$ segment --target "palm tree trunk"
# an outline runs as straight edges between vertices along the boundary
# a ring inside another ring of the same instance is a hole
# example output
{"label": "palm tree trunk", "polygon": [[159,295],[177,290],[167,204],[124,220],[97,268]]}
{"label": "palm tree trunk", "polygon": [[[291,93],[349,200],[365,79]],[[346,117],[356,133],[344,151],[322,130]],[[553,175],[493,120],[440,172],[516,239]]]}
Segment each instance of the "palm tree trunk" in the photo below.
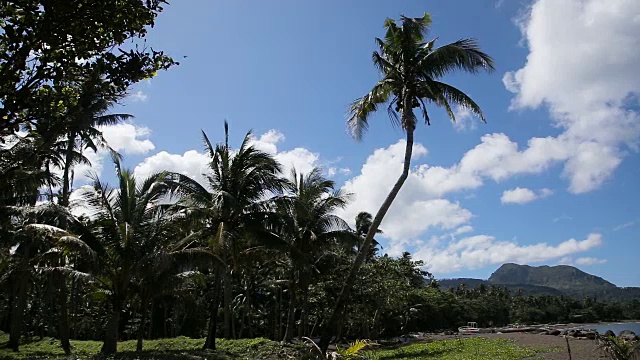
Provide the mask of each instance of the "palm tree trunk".
{"label": "palm tree trunk", "polygon": [[301,338],[307,334],[308,328],[308,299],[309,285],[306,280],[303,285],[302,294],[302,302],[301,307],[300,324],[298,330],[298,337]]}
{"label": "palm tree trunk", "polygon": [[64,207],[69,206],[69,201],[71,186],[70,172],[72,165],[73,152],[75,145],[75,141],[76,133],[71,133],[73,134],[69,134],[69,138],[67,142],[67,146],[66,150],[64,168],[62,182],[62,195],[60,199],[59,204]]}
{"label": "palm tree trunk", "polygon": [[137,337],[136,351],[140,353],[143,349],[143,342],[145,325],[147,317],[147,309],[145,305],[147,304],[147,301],[141,301],[141,316]]}
{"label": "palm tree trunk", "polygon": [[114,354],[117,352],[117,346],[118,332],[120,316],[120,310],[119,306],[114,306],[112,310],[111,316],[107,323],[105,337],[103,345],[101,349],[101,354],[107,354],[105,355]]}
{"label": "palm tree trunk", "polygon": [[248,334],[249,338],[253,338],[254,334],[252,322],[252,305],[251,294],[249,294],[247,300],[247,307],[248,311],[247,316],[247,320]]}
{"label": "palm tree trunk", "polygon": [[290,280],[289,285],[289,305],[287,319],[287,323],[285,333],[283,339],[284,342],[290,342],[293,337],[294,330],[295,324],[295,316],[297,292],[297,288],[295,278],[295,271],[292,271]]}
{"label": "palm tree trunk", "polygon": [[60,304],[59,335],[62,347],[66,355],[70,355],[71,351],[70,344],[70,331],[68,317],[68,308],[67,304],[68,300],[68,296],[67,285],[66,280],[63,274],[59,274],[59,290],[60,292],[59,297]]}
{"label": "palm tree trunk", "polygon": [[19,349],[19,345],[23,327],[24,313],[27,303],[27,298],[28,278],[23,276],[18,276],[16,280],[15,291],[14,306],[11,313],[10,333],[10,337],[8,345],[9,348],[17,352]]}
{"label": "palm tree trunk", "polygon": [[150,339],[151,339],[153,334],[153,330],[154,322],[153,323],[154,315],[154,310],[156,306],[155,298],[152,298],[150,308],[150,315],[149,320],[150,322],[147,334],[147,338]]}
{"label": "palm tree trunk", "polygon": [[224,300],[223,302],[224,306],[224,325],[225,323],[224,335],[225,339],[231,339],[233,335],[232,328],[232,316],[231,312],[232,306],[232,284],[231,273],[227,266],[224,272],[224,286],[223,284]]}
{"label": "palm tree trunk", "polygon": [[220,273],[225,270],[219,268],[215,274],[214,287],[213,298],[213,302],[210,309],[210,315],[208,327],[208,331],[204,346],[203,347],[204,350],[208,349],[212,350],[216,350],[216,335],[218,315],[219,307],[220,303],[220,299],[219,292],[220,294],[221,277]]}
{"label": "palm tree trunk", "polygon": [[[332,313],[323,331],[319,346],[323,353],[326,353],[335,327],[344,310],[345,305],[356,278],[358,272],[371,248],[372,241],[383,219],[403,185],[409,174],[412,151],[414,140],[414,128],[409,126],[406,130],[406,144],[403,168],[403,171],[378,211],[370,227],[363,244],[346,278],[343,286],[334,306]],[[406,119],[403,119],[404,124],[410,123]],[[403,118],[407,116],[403,112]],[[410,109],[410,107],[405,107],[405,109]]]}

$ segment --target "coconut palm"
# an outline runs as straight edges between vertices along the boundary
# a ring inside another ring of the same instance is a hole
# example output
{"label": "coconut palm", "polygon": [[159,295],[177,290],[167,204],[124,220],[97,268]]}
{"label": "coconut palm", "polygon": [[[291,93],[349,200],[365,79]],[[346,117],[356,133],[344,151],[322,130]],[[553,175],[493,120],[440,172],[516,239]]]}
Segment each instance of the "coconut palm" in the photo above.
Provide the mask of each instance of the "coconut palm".
{"label": "coconut palm", "polygon": [[101,350],[102,354],[111,354],[116,352],[120,314],[130,295],[140,288],[140,283],[162,273],[169,267],[179,268],[181,264],[188,262],[190,257],[197,254],[207,254],[198,249],[174,250],[167,244],[173,240],[167,232],[171,219],[164,205],[159,203],[168,193],[168,187],[165,183],[167,174],[162,172],[156,173],[141,181],[134,176],[131,171],[122,168],[118,156],[113,156],[119,186],[113,189],[93,175],[92,189],[83,193],[83,199],[90,207],[94,213],[93,228],[97,243],[95,247],[98,259],[92,272],[96,284],[107,294],[110,307],[110,315],[107,323],[103,346]]}
{"label": "coconut palm", "polygon": [[293,335],[298,294],[302,296],[301,309],[300,335],[304,335],[304,331],[307,326],[309,288],[316,264],[324,255],[328,253],[333,244],[342,241],[353,243],[357,238],[344,220],[334,214],[335,211],[346,206],[349,196],[341,190],[336,190],[334,182],[323,177],[320,168],[315,168],[307,174],[299,174],[293,169],[284,195],[277,200],[278,212],[282,217],[283,226],[280,231],[282,242],[287,245],[283,248],[289,260],[289,297],[290,301],[287,319],[287,325],[283,341],[290,341]]}
{"label": "coconut palm", "polygon": [[58,289],[59,319],[59,333],[63,349],[69,355],[70,349],[66,305],[67,301],[66,288],[59,285],[69,276],[86,278],[86,274],[76,271],[66,260],[68,255],[72,254],[84,256],[93,253],[85,242],[56,226],[62,222],[71,225],[77,225],[77,220],[64,208],[52,203],[44,203],[36,206],[30,206],[10,207],[10,216],[13,223],[12,229],[4,233],[6,239],[13,248],[3,270],[3,274],[0,278],[0,284],[8,284],[14,299],[11,316],[9,347],[17,352],[22,331],[24,314],[27,304],[27,298],[30,286],[37,280],[38,275],[42,275]]}
{"label": "coconut palm", "polygon": [[493,62],[490,56],[481,51],[476,41],[472,39],[464,39],[439,47],[435,47],[436,39],[425,42],[424,37],[431,23],[430,14],[417,18],[401,17],[400,22],[390,19],[385,20],[386,33],[384,39],[375,38],[379,49],[373,53],[373,61],[383,78],[376,83],[369,93],[353,102],[349,110],[348,126],[354,138],[359,141],[367,130],[369,117],[382,105],[386,105],[390,119],[406,133],[404,164],[402,173],[375,215],[362,247],[346,279],[322,338],[320,346],[326,352],[333,329],[353,284],[357,273],[368,253],[377,230],[384,217],[408,176],[414,140],[414,133],[418,119],[413,109],[418,109],[427,124],[431,124],[427,106],[432,104],[443,107],[451,119],[455,121],[453,106],[457,105],[474,113],[484,121],[485,118],[479,106],[467,95],[460,90],[438,80],[452,71],[459,70],[475,73],[481,70],[493,70]]}
{"label": "coconut palm", "polygon": [[134,117],[128,114],[105,114],[116,102],[118,97],[106,97],[104,89],[110,85],[100,77],[90,76],[80,86],[78,103],[67,111],[64,121],[64,128],[65,134],[60,142],[64,158],[61,165],[63,171],[62,178],[62,185],[59,202],[62,206],[68,206],[73,179],[72,169],[75,164],[87,160],[82,155],[83,150],[89,149],[95,152],[102,148],[106,148],[112,151],[103,136],[99,128],[103,126],[114,125]]}
{"label": "coconut palm", "polygon": [[[225,338],[229,338],[233,335],[232,298],[232,275],[242,243],[248,233],[262,227],[265,217],[269,217],[271,204],[269,197],[282,191],[284,181],[279,176],[281,165],[270,155],[251,146],[251,132],[247,133],[238,150],[231,149],[228,140],[228,125],[225,121],[225,142],[214,147],[203,131],[203,137],[206,150],[210,158],[209,171],[206,175],[208,184],[203,185],[188,177],[180,174],[172,174],[172,186],[175,192],[183,198],[183,203],[191,218],[200,220],[202,228],[189,238],[207,245],[221,257],[225,265],[216,272],[215,290],[220,288],[218,282],[222,280],[224,312]],[[218,308],[214,305],[211,309],[209,332],[204,348],[215,349],[215,332]]]}
{"label": "coconut palm", "polygon": [[[360,240],[357,245],[357,249],[360,250],[372,224],[373,217],[370,213],[366,212],[361,212],[356,215],[355,221],[355,232],[359,239]],[[367,260],[373,258],[376,254],[378,249],[376,248],[380,245],[376,238],[372,239],[372,244],[369,255],[367,256]],[[378,228],[376,231],[377,234],[381,234],[384,232]]]}

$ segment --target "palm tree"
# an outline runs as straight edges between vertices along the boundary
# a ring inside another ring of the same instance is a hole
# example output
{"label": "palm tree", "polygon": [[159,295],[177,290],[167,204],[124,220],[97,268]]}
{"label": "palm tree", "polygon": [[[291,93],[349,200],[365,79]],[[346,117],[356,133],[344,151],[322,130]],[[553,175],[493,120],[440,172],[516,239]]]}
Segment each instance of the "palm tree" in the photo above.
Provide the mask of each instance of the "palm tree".
{"label": "palm tree", "polygon": [[285,251],[289,259],[289,295],[290,301],[287,318],[287,325],[283,341],[289,341],[293,338],[295,315],[298,292],[302,294],[300,332],[301,336],[307,326],[309,288],[316,263],[327,253],[334,243],[343,240],[353,244],[355,236],[345,221],[333,213],[346,206],[349,196],[340,190],[335,190],[335,183],[323,177],[320,168],[314,168],[309,174],[298,174],[294,169],[285,189],[285,193],[277,202],[279,208],[278,213],[282,215],[284,225],[281,231],[282,242],[286,244]]}
{"label": "palm tree", "polygon": [[129,170],[121,168],[119,158],[113,155],[119,187],[114,189],[103,183],[94,174],[92,188],[83,195],[83,199],[95,212],[93,223],[94,235],[97,240],[95,250],[98,255],[93,271],[94,282],[109,296],[110,312],[101,353],[112,354],[116,352],[120,314],[131,293],[136,290],[136,286],[145,280],[162,273],[166,268],[185,261],[185,255],[192,256],[199,249],[181,250],[173,250],[167,246],[167,242],[172,240],[167,235],[166,229],[171,219],[164,206],[158,203],[168,194],[169,187],[165,183],[168,174],[162,172],[153,174],[140,182]]}
{"label": "palm tree", "polygon": [[418,120],[414,112],[415,108],[419,108],[426,123],[431,124],[426,104],[433,104],[444,107],[451,119],[456,121],[452,105],[457,105],[476,114],[484,121],[484,116],[479,106],[468,96],[458,89],[438,80],[455,69],[475,73],[479,70],[493,70],[493,59],[482,51],[474,39],[463,39],[438,48],[434,47],[436,39],[424,43],[424,37],[431,23],[430,14],[417,18],[401,17],[400,24],[392,19],[385,20],[386,35],[384,39],[375,38],[379,49],[373,53],[373,61],[382,75],[382,79],[374,86],[370,92],[352,103],[349,112],[348,125],[355,139],[360,140],[367,129],[369,116],[377,110],[380,105],[387,104],[387,111],[393,123],[399,125],[406,134],[406,144],[403,171],[375,216],[359,253],[347,277],[323,334],[320,346],[323,351],[327,350],[333,329],[355,280],[357,273],[368,253],[377,230],[384,217],[408,176],[414,140],[414,133]]}
{"label": "palm tree", "polygon": [[[358,252],[362,246],[365,239],[371,227],[372,223],[373,217],[370,213],[366,212],[361,212],[356,215],[355,221],[355,232],[360,240],[357,246]],[[372,247],[370,248],[370,252],[367,257],[367,261],[372,258],[376,255],[378,249],[376,248],[380,245],[378,241],[374,238],[372,241]],[[378,228],[376,231],[377,234],[381,234],[384,232]]]}
{"label": "palm tree", "polygon": [[[14,301],[11,311],[11,318],[9,347],[17,352],[22,331],[24,314],[27,304],[27,297],[30,285],[34,282],[37,274],[47,274],[49,279],[57,288],[70,275],[76,277],[86,277],[83,273],[77,271],[67,264],[66,258],[70,251],[74,254],[81,255],[92,254],[91,250],[85,242],[54,225],[64,222],[68,224],[77,224],[77,220],[64,208],[52,203],[45,203],[37,206],[29,206],[13,207],[10,215],[14,224],[13,228],[5,234],[10,243],[14,248],[0,278],[0,283],[9,283]],[[66,306],[67,298],[65,291],[59,291],[60,316],[59,323],[59,333],[64,351],[69,355],[70,351]]]}
{"label": "palm tree", "polygon": [[175,192],[183,198],[183,203],[190,216],[195,219],[200,219],[202,228],[189,238],[207,245],[221,257],[225,265],[216,272],[214,304],[211,309],[209,330],[204,349],[215,349],[215,331],[217,324],[217,291],[222,284],[224,310],[225,338],[229,338],[235,333],[233,329],[234,325],[232,314],[232,275],[241,247],[241,242],[247,234],[263,227],[263,222],[271,213],[271,204],[270,197],[281,192],[284,182],[279,176],[280,166],[272,156],[251,146],[251,132],[247,133],[239,149],[235,151],[230,148],[228,140],[228,125],[225,121],[225,142],[214,147],[203,131],[203,137],[206,149],[211,160],[207,177],[208,182],[206,187],[189,177],[179,174],[172,174],[172,186]]}
{"label": "palm tree", "polygon": [[64,206],[68,206],[73,180],[72,168],[78,162],[83,160],[82,151],[86,149],[90,149],[97,153],[99,148],[107,148],[112,152],[98,127],[117,124],[134,117],[128,114],[106,114],[107,110],[113,106],[119,98],[115,97],[105,97],[104,87],[110,85],[104,80],[95,76],[89,76],[80,86],[80,94],[77,104],[68,110],[65,120],[65,135],[61,145],[64,154],[62,182],[62,186],[59,203]]}

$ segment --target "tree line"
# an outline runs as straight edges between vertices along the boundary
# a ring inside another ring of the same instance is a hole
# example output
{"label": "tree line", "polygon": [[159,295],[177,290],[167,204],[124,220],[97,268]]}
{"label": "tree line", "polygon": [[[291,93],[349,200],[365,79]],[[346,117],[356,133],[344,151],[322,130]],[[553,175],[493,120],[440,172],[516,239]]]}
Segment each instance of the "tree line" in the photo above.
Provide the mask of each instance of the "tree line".
{"label": "tree line", "polygon": [[[0,7],[0,115],[0,285],[2,290],[0,326],[10,334],[9,346],[18,351],[22,335],[57,336],[66,353],[70,352],[69,338],[103,339],[102,353],[115,353],[118,339],[136,337],[141,351],[144,338],[184,335],[206,337],[205,348],[214,349],[216,337],[232,338],[262,336],[288,341],[299,336],[320,337],[319,345],[325,352],[331,338],[392,336],[416,327],[416,316],[432,308],[435,281],[425,282],[426,271],[406,253],[399,258],[378,255],[375,238],[384,217],[409,174],[414,132],[420,115],[430,125],[427,104],[443,107],[454,121],[454,104],[470,110],[485,120],[479,106],[462,91],[439,80],[456,69],[472,73],[493,69],[493,60],[470,38],[439,47],[425,39],[431,23],[430,15],[385,20],[385,36],[377,39],[373,60],[382,76],[369,93],[353,102],[347,124],[357,140],[368,127],[369,116],[384,104],[391,120],[403,129],[407,138],[403,172],[376,214],[360,213],[354,227],[334,213],[347,205],[350,198],[318,169],[305,173],[283,174],[282,166],[270,155],[252,147],[250,132],[236,148],[229,143],[229,129],[226,122],[222,140],[214,145],[203,131],[202,138],[209,160],[205,184],[182,174],[162,171],[141,179],[122,165],[122,157],[109,146],[99,129],[132,118],[130,114],[110,114],[110,109],[125,97],[131,85],[178,64],[173,59],[147,46],[143,39],[166,3],[162,1],[71,1],[5,1]],[[74,188],[74,169],[80,164],[89,164],[86,150],[110,152],[117,181],[111,186],[94,174],[87,187]],[[90,211],[86,216],[74,215],[79,204]]]}

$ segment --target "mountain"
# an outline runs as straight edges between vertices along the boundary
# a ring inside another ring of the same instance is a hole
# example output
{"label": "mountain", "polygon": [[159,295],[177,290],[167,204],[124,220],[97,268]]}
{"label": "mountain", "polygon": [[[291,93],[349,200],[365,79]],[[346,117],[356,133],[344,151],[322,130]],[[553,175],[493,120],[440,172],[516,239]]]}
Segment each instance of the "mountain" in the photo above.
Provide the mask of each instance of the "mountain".
{"label": "mountain", "polygon": [[604,300],[616,300],[640,298],[640,287],[620,288],[600,277],[585,272],[574,267],[565,265],[551,266],[531,266],[508,263],[501,266],[487,280],[463,278],[459,279],[445,279],[440,281],[441,287],[446,288],[456,287],[462,284],[472,288],[481,284],[505,286],[514,292],[520,290],[523,294],[532,295],[563,295],[581,298],[588,296]]}
{"label": "mountain", "polygon": [[590,289],[606,291],[607,290],[613,291],[618,287],[600,277],[593,275],[587,273],[574,267],[565,265],[551,266],[541,266],[535,267],[509,263],[503,265],[499,268],[489,277],[488,281],[495,284],[521,284],[534,285],[554,288],[559,290]]}

